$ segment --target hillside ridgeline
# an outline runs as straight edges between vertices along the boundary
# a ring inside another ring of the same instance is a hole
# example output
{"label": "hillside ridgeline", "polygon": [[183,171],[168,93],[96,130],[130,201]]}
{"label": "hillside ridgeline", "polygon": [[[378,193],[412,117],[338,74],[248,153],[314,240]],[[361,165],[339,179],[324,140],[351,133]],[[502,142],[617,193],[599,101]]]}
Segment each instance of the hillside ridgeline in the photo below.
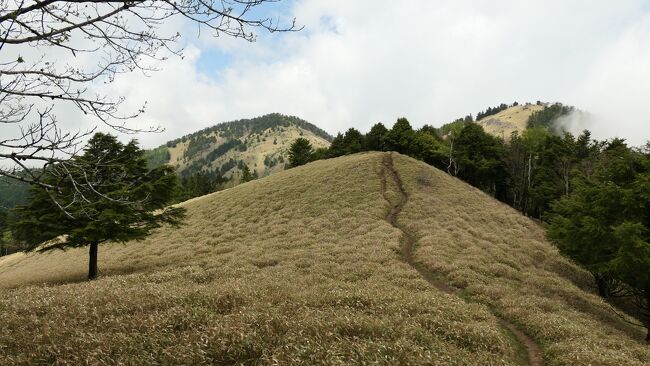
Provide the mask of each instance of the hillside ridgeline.
{"label": "hillside ridgeline", "polygon": [[76,283],[85,277],[86,250],[73,250],[43,254],[14,254],[0,259],[0,306],[7,315],[0,330],[0,357],[8,363],[30,364],[36,362],[134,364],[360,364],[496,364],[601,365],[644,365],[650,362],[650,350],[643,343],[644,332],[624,322],[589,288],[590,276],[565,259],[544,238],[543,229],[511,208],[439,170],[399,154],[367,153],[316,162],[183,203],[189,214],[185,225],[176,230],[162,229],[141,242],[120,245],[106,244],[100,249],[102,278],[96,281]]}
{"label": "hillside ridgeline", "polygon": [[299,137],[307,138],[315,148],[328,147],[332,137],[316,126],[299,118],[275,113],[259,117],[222,123],[168,142],[161,146],[148,152],[148,158],[150,166],[169,164],[175,167],[177,171],[183,178],[198,172],[231,179],[235,183],[239,182],[245,165],[256,177],[266,176],[283,169],[288,158],[289,145]]}

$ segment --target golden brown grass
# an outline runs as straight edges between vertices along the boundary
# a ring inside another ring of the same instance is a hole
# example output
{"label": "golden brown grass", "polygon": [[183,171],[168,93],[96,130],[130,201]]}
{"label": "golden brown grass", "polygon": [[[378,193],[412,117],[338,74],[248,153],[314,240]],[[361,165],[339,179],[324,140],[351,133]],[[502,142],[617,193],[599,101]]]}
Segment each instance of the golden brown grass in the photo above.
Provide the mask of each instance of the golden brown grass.
{"label": "golden brown grass", "polygon": [[[84,282],[87,260],[86,250],[10,256],[0,260],[0,312],[4,315],[0,335],[0,364],[66,363],[71,364],[443,364],[485,365],[518,364],[518,345],[503,329],[488,307],[519,325],[541,343],[548,364],[642,364],[650,359],[648,352],[637,340],[640,334],[616,319],[596,297],[580,288],[589,280],[575,266],[559,257],[537,225],[468,186],[410,158],[395,156],[395,165],[411,197],[398,219],[417,236],[416,259],[484,304],[466,301],[435,289],[401,258],[400,232],[385,220],[390,205],[382,198],[380,178],[382,153],[370,153],[317,162],[184,203],[189,212],[186,225],[176,230],[162,229],[146,240],[126,245],[107,244],[100,247],[100,268],[104,276],[95,282]],[[396,187],[388,183],[388,197],[397,195]]]}
{"label": "golden brown grass", "polygon": [[382,154],[367,154],[313,163],[186,203],[189,217],[185,226],[176,230],[163,229],[139,244],[100,246],[100,266],[105,277],[97,281],[45,286],[23,286],[27,283],[82,281],[84,275],[87,252],[80,250],[17,257],[0,269],[0,284],[20,287],[0,293],[0,308],[5,316],[0,332],[0,359],[7,363],[138,364],[340,364],[363,363],[392,364],[515,364],[515,347],[486,307],[468,303],[432,288],[399,257],[399,232],[384,220],[389,205],[381,195],[378,175]]}
{"label": "golden brown grass", "polygon": [[533,112],[542,110],[544,105],[528,104],[511,107],[494,115],[483,118],[478,123],[483,127],[486,132],[498,137],[508,140],[513,132],[517,131],[521,134],[526,128],[529,117]]}
{"label": "golden brown grass", "polygon": [[628,325],[615,315],[606,304],[589,289],[591,281],[590,276],[565,259],[545,240],[543,228],[504,204],[486,197],[482,192],[424,164],[403,156],[396,156],[395,164],[409,193],[409,200],[399,219],[418,238],[415,254],[416,261],[432,272],[440,274],[447,282],[462,289],[472,299],[487,304],[506,319],[517,324],[541,345],[547,365],[647,365],[650,361],[650,348],[645,345],[643,329]]}

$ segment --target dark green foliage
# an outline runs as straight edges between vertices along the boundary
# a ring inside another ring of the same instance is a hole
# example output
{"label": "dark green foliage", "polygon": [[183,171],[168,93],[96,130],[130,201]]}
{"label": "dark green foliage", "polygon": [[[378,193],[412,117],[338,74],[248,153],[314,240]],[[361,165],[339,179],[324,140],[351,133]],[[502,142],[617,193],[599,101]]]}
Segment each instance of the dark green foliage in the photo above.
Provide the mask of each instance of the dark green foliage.
{"label": "dark green foliage", "polygon": [[582,265],[595,276],[601,296],[608,297],[620,293],[620,286],[634,296],[639,318],[643,320],[650,331],[650,219],[650,172],[647,168],[649,158],[642,153],[629,149],[622,140],[615,139],[606,145],[594,164],[594,171],[590,176],[577,181],[575,191],[552,205],[553,210],[547,227],[549,238],[557,245],[561,252]]}
{"label": "dark green foliage", "polygon": [[321,147],[314,150],[312,154],[311,153],[310,161],[315,161],[325,159],[327,159],[329,151],[328,148]]}
{"label": "dark green foliage", "polygon": [[533,112],[529,118],[527,125],[528,128],[544,128],[551,129],[555,121],[559,118],[566,115],[570,114],[574,109],[573,107],[565,106],[559,103],[554,104],[546,107],[540,111]]}
{"label": "dark green foliage", "polygon": [[592,185],[580,187],[574,194],[557,202],[553,206],[553,214],[547,227],[549,236],[557,245],[561,252],[575,260],[594,273],[604,274],[610,271],[609,264],[616,254],[616,241],[614,229],[627,220],[621,214],[630,205],[631,193],[612,183],[601,183]]}
{"label": "dark green foliage", "polygon": [[15,180],[4,177],[0,177],[0,208],[4,208],[11,209],[17,205],[24,204],[28,201],[27,200],[29,185]]}
{"label": "dark green foliage", "polygon": [[291,145],[289,151],[289,167],[295,167],[303,165],[311,161],[311,155],[313,152],[313,148],[311,144],[308,139],[302,138],[297,138]]}
{"label": "dark green foliage", "polygon": [[213,136],[207,136],[207,134],[197,134],[191,136],[188,146],[184,153],[183,157],[186,159],[190,159],[199,153],[207,149],[212,144],[216,143],[216,138]]}
{"label": "dark green foliage", "polygon": [[345,134],[339,134],[333,139],[328,152],[328,157],[335,157],[367,151],[365,136],[357,130],[353,128],[349,128]]}
{"label": "dark green foliage", "polygon": [[[232,140],[220,145],[211,151],[203,158],[194,161],[180,173],[181,177],[188,177],[195,174],[210,174],[205,169],[210,163],[218,159],[231,150],[236,149],[244,152],[247,148],[245,144],[239,140]],[[235,165],[231,166],[227,162],[222,166],[222,170],[213,174],[217,176],[223,175]],[[227,165],[227,169],[223,167]]]}
{"label": "dark green foliage", "polygon": [[550,209],[550,206],[553,201],[562,197],[565,193],[565,187],[562,175],[561,160],[566,156],[571,157],[571,151],[564,152],[565,147],[570,150],[570,146],[565,145],[559,137],[545,133],[533,148],[535,153],[533,166],[534,172],[531,178],[531,183],[529,187],[529,202],[527,213],[532,216],[544,219],[543,215]]}
{"label": "dark green foliage", "polygon": [[442,141],[442,137],[440,135],[439,130],[434,127],[430,125],[426,124],[420,128],[417,132],[420,133],[427,134],[436,139],[440,141]]}
{"label": "dark green foliage", "polygon": [[144,154],[145,158],[147,162],[147,168],[151,170],[159,167],[166,164],[170,161],[171,156],[169,150],[167,146],[161,146],[152,150],[146,150]]}
{"label": "dark green foliage", "polygon": [[[123,145],[113,136],[97,132],[90,140],[82,155],[75,158],[68,166],[75,167],[64,174],[55,165],[43,180],[47,182],[58,182],[59,190],[50,192],[37,188],[30,189],[29,204],[15,208],[16,219],[12,224],[12,231],[15,239],[28,245],[27,250],[44,251],[91,245],[91,259],[89,269],[89,278],[94,278],[97,273],[96,259],[97,245],[107,241],[124,242],[143,239],[154,229],[164,224],[178,225],[183,215],[183,209],[166,206],[171,202],[177,183],[177,178],[170,166],[163,166],[149,171],[143,153],[135,140]],[[65,207],[65,212],[58,207]]]}
{"label": "dark green foliage", "polygon": [[269,168],[272,168],[278,164],[278,159],[274,157],[271,155],[266,155],[264,161],[264,165]]}
{"label": "dark green foliage", "polygon": [[388,129],[381,123],[376,123],[365,136],[366,144],[366,148],[370,151],[385,151],[386,146],[385,145],[386,136],[388,133]]}
{"label": "dark green foliage", "polygon": [[615,138],[605,146],[597,161],[595,163],[593,169],[593,178],[599,181],[612,182],[621,186],[626,186],[630,184],[635,180],[638,173],[644,171],[643,157],[640,156],[627,146],[623,139]]}
{"label": "dark green foliage", "polygon": [[472,115],[471,114],[466,117],[457,119],[454,121],[443,125],[437,129],[438,133],[441,137],[446,137],[453,133],[453,131],[458,131],[463,128],[466,124],[470,122],[474,122]]}
{"label": "dark green foliage", "polygon": [[399,118],[393,127],[388,133],[386,137],[386,149],[392,151],[396,151],[403,154],[410,155],[414,153],[414,148],[416,137],[415,132],[406,118]]}
{"label": "dark green foliage", "polygon": [[237,162],[232,158],[225,163],[221,165],[218,175],[224,176],[228,171],[236,167],[237,166]]}
{"label": "dark green foliage", "polygon": [[331,158],[345,155],[346,148],[345,145],[344,139],[344,135],[340,133],[338,133],[334,138],[331,143],[328,152],[328,157]]}
{"label": "dark green foliage", "polygon": [[349,128],[346,132],[343,139],[343,143],[345,147],[345,155],[361,152],[366,150],[365,145],[365,139],[364,135],[354,128]]}
{"label": "dark green foliage", "polygon": [[240,151],[246,151],[247,148],[245,144],[239,140],[231,140],[227,142],[220,145],[209,153],[207,154],[205,159],[208,163],[216,160],[225,154],[229,151],[236,148]]}
{"label": "dark green foliage", "polygon": [[415,147],[416,153],[415,157],[424,161],[429,164],[445,170],[448,159],[449,152],[442,139],[439,137],[438,132],[435,128],[425,125],[421,129],[417,131],[415,141]]}
{"label": "dark green foliage", "polygon": [[574,186],[585,180],[592,179],[596,162],[595,158],[601,153],[602,144],[592,140],[587,130],[577,138],[567,132],[561,136],[557,136],[542,128],[533,128],[525,131],[523,135],[513,134],[509,143],[505,162],[508,170],[508,203],[525,214],[545,220],[544,215],[550,208],[553,201],[572,193]]}
{"label": "dark green foliage", "polygon": [[478,113],[476,119],[478,121],[486,117],[488,117],[496,114],[509,108],[510,107],[506,104],[501,103],[499,106],[492,108],[493,107],[488,107],[485,111],[481,112]]}
{"label": "dark green foliage", "polygon": [[251,173],[251,171],[247,165],[245,164],[244,163],[241,169],[242,170],[241,183],[245,183],[254,180],[258,178],[257,172],[255,172]]}
{"label": "dark green foliage", "polygon": [[496,197],[502,198],[506,196],[506,186],[507,174],[504,162],[504,157],[506,153],[504,142],[485,132],[481,126],[476,123],[467,123],[456,140],[456,148],[454,153],[458,167],[458,176],[467,182],[491,194]]}
{"label": "dark green foliage", "polygon": [[192,198],[201,196],[218,191],[224,183],[225,183],[229,180],[214,173],[202,172],[183,177],[176,191],[174,201],[179,202],[185,201]]}
{"label": "dark green foliage", "polygon": [[[648,229],[650,206],[650,175],[645,174],[638,177],[637,181],[629,187],[621,187],[611,182],[604,182],[579,188],[574,194],[557,202],[554,206],[554,213],[548,226],[548,235],[557,245],[561,252],[581,264],[591,272],[597,280],[600,278],[613,279],[628,286],[637,299],[640,313],[646,324],[650,326],[650,306],[647,301],[650,290],[650,237]],[[601,287],[601,295],[610,296],[614,289]]]}
{"label": "dark green foliage", "polygon": [[[0,208],[0,244],[5,242],[4,241],[4,234],[8,227],[8,210],[3,208]],[[3,254],[1,253],[0,253],[1,256]]]}

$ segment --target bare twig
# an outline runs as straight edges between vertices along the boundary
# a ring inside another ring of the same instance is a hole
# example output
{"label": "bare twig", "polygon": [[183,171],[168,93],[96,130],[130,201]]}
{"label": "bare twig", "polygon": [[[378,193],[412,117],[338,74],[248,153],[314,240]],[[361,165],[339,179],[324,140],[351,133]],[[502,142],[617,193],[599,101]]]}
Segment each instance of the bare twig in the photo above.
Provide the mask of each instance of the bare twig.
{"label": "bare twig", "polygon": [[[162,26],[174,18],[188,20],[198,25],[199,31],[206,28],[215,36],[225,35],[253,42],[256,38],[255,30],[265,30],[269,32],[284,32],[300,30],[294,19],[285,25],[272,18],[255,16],[254,9],[279,0],[213,0],[113,1],[80,0],[74,1],[44,0],[36,1],[0,0],[0,126],[2,133],[0,140],[0,176],[31,184],[54,192],[58,187],[41,182],[44,172],[57,167],[57,174],[71,178],[72,174],[65,174],[65,169],[75,169],[68,161],[80,152],[87,137],[95,131],[96,126],[103,124],[121,133],[156,132],[162,130],[156,127],[144,130],[128,126],[127,121],[142,114],[146,103],[139,109],[125,113],[121,109],[124,98],[97,94],[92,87],[97,84],[113,82],[118,75],[138,70],[144,73],[157,70],[156,64],[171,55],[182,56],[182,48],[178,47],[179,32],[163,32]],[[54,110],[57,105],[71,105],[88,117],[89,127],[84,131],[65,131],[60,128]],[[73,63],[65,63],[57,56],[56,49],[72,55],[71,61],[75,61],[78,55],[85,54],[95,60],[91,65],[80,66]],[[83,202],[84,192],[97,182],[77,181],[71,182],[79,192],[73,204]],[[32,60],[20,55],[28,50],[40,54]],[[59,206],[63,211],[69,202]]]}

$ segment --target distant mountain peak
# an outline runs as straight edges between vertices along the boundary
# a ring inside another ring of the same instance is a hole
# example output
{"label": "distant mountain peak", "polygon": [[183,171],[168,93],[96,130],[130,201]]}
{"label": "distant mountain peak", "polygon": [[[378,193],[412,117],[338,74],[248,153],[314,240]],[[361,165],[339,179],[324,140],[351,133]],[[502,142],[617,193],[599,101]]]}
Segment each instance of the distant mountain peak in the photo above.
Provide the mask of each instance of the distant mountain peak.
{"label": "distant mountain peak", "polygon": [[307,138],[315,148],[328,146],[333,137],[315,125],[297,117],[275,113],[271,113],[262,116],[220,123],[171,141],[147,153],[150,166],[165,164],[173,165],[181,176],[185,176],[200,172],[206,174],[231,178],[234,182],[238,182],[245,167],[258,176],[265,176],[284,169],[284,164],[288,157],[288,150],[291,143],[299,137]]}

